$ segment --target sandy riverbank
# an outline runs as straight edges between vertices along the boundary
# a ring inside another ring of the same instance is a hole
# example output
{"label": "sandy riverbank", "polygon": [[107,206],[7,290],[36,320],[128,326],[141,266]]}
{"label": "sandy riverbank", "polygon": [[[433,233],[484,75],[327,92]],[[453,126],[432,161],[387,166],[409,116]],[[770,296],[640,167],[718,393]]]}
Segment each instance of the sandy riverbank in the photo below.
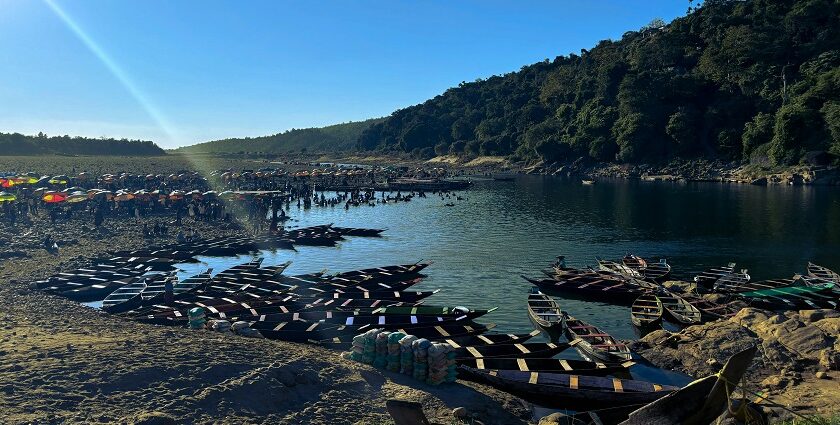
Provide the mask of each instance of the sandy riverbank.
{"label": "sandy riverbank", "polygon": [[[385,399],[396,398],[421,402],[429,417],[451,424],[453,407],[464,407],[486,423],[527,423],[529,413],[516,398],[492,389],[471,384],[458,384],[435,387],[417,383],[402,375],[388,373],[339,358],[338,353],[314,346],[246,338],[142,324],[119,319],[62,298],[41,293],[30,286],[32,280],[84,264],[84,259],[116,249],[136,249],[146,244],[133,220],[106,221],[107,231],[100,232],[77,221],[51,226],[38,218],[32,226],[12,228],[3,223],[0,233],[20,255],[0,261],[0,422],[7,423],[265,423],[382,423],[387,417],[384,408]],[[195,226],[203,237],[241,233],[240,229],[231,224],[220,227],[198,222]],[[58,257],[48,253],[37,245],[47,230],[53,233],[61,246]]]}

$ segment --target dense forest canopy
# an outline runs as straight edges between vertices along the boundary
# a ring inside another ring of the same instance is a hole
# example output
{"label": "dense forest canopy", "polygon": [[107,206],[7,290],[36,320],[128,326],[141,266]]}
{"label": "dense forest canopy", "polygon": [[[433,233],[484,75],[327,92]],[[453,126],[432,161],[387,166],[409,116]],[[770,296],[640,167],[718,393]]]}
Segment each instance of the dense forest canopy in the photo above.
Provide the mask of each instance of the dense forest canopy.
{"label": "dense forest canopy", "polygon": [[807,151],[827,150],[840,155],[840,0],[706,0],[703,6],[667,25],[658,19],[637,31],[628,32],[618,41],[602,41],[592,49],[523,67],[520,71],[460,85],[421,104],[396,111],[390,117],[367,128],[358,139],[359,149],[411,152],[424,158],[435,154],[510,155],[554,161],[588,157],[598,160],[636,163],[700,157],[782,164],[796,164]]}
{"label": "dense forest canopy", "polygon": [[84,137],[56,136],[49,137],[42,133],[32,136],[15,133],[0,133],[0,155],[43,155],[47,154],[68,155],[101,155],[124,156],[147,156],[164,155],[165,151],[152,142],[148,141],[107,138],[88,138]]}
{"label": "dense forest canopy", "polygon": [[365,121],[344,123],[320,128],[294,129],[274,135],[250,138],[235,138],[212,141],[177,149],[178,152],[199,153],[251,153],[334,152],[354,150],[357,140],[363,130],[383,119],[371,119]]}

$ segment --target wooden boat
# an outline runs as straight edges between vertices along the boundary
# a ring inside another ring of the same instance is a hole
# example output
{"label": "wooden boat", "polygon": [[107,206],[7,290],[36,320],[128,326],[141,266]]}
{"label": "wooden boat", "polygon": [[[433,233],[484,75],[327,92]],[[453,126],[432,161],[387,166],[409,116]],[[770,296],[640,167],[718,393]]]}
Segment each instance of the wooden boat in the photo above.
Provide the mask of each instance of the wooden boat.
{"label": "wooden boat", "polygon": [[811,277],[828,281],[840,284],[840,275],[832,270],[822,266],[817,265],[811,262],[808,262],[807,267],[807,275]]}
{"label": "wooden boat", "polygon": [[[120,303],[108,305],[103,302],[102,310],[112,314],[119,314],[165,302],[165,281],[161,282],[147,280],[143,289],[133,297]],[[178,295],[197,291],[210,281],[212,269],[208,270],[197,275],[188,278],[181,281],[176,278],[173,285],[173,298]]]}
{"label": "wooden boat", "polygon": [[713,283],[712,287],[715,292],[739,292],[743,290],[751,290],[741,288],[748,288],[748,284],[751,278],[746,269],[745,269],[740,272],[736,272],[725,275],[721,277]]}
{"label": "wooden boat", "polygon": [[582,179],[581,182],[584,185],[592,185],[596,184],[596,181],[593,179]]}
{"label": "wooden boat", "polygon": [[725,411],[728,405],[734,383],[739,383],[743,375],[751,364],[757,348],[751,347],[730,357],[718,373],[695,381],[684,387],[642,407],[631,413],[626,421],[621,422],[621,425],[676,424],[710,424]]}
{"label": "wooden boat", "polygon": [[622,263],[629,268],[640,272],[647,267],[647,262],[642,258],[638,256],[627,253],[622,259]]}
{"label": "wooden boat", "polygon": [[623,373],[627,373],[629,367],[636,363],[629,361],[619,364],[609,364],[576,360],[549,358],[527,358],[521,357],[513,358],[492,358],[465,358],[456,360],[458,364],[475,369],[486,370],[515,370],[525,372],[540,372],[565,373],[578,375],[601,376]]}
{"label": "wooden boat", "polygon": [[643,278],[642,274],[638,271],[631,268],[623,264],[608,260],[595,259],[597,260],[599,270],[625,276],[637,278]]}
{"label": "wooden boat", "polygon": [[[316,342],[346,338],[351,338],[372,328],[368,326],[338,326],[314,322],[306,322],[296,321],[277,325],[273,330],[260,330],[261,335],[269,339],[275,339],[298,342]],[[455,325],[451,323],[433,326],[411,327],[394,327],[386,330],[397,331],[417,336],[419,338],[431,338],[478,335],[483,333],[495,327],[495,324],[480,325],[474,324]]]}
{"label": "wooden boat", "polygon": [[356,228],[341,227],[331,226],[331,230],[337,232],[343,236],[371,237],[379,237],[384,230],[385,229],[378,229]]}
{"label": "wooden boat", "polygon": [[836,284],[832,283],[827,283],[820,285],[800,285],[765,289],[739,293],[738,296],[744,299],[751,305],[756,305],[770,309],[838,309],[840,301],[834,291]]}
{"label": "wooden boat", "polygon": [[671,266],[667,263],[666,259],[661,259],[657,262],[646,262],[646,267],[642,271],[644,278],[653,281],[658,281],[664,279],[670,275],[671,271]]}
{"label": "wooden boat", "polygon": [[700,311],[682,298],[671,292],[665,291],[660,291],[657,295],[665,312],[667,312],[670,318],[683,325],[690,325],[702,323],[702,316]]}
{"label": "wooden boat", "polygon": [[[296,320],[307,321],[316,321],[348,325],[371,325],[375,326],[396,325],[409,325],[436,324],[459,321],[470,321],[483,315],[486,311],[475,311],[465,314],[439,315],[440,316],[426,315],[381,315],[352,311],[304,311],[289,313],[262,314],[257,316],[248,314],[242,314],[232,320],[239,320],[263,322],[280,322]],[[231,317],[230,313],[225,315]]]}
{"label": "wooden boat", "polygon": [[[372,313],[379,314],[392,314],[401,315],[405,314],[418,315],[439,315],[462,314],[466,314],[474,310],[464,307],[457,306],[455,307],[423,305],[419,305],[415,306],[398,306],[382,307],[377,309]],[[497,309],[496,308],[489,310],[484,310],[488,313]]]}
{"label": "wooden boat", "polygon": [[495,344],[487,344],[475,346],[461,346],[455,349],[455,353],[456,359],[503,357],[524,357],[549,358],[571,347],[566,343],[547,343],[537,342],[535,343]]}
{"label": "wooden boat", "polygon": [[[517,343],[522,343],[539,334],[538,330],[528,334],[476,333],[467,329],[467,334],[451,334],[444,328],[434,328],[431,332],[423,331],[424,335],[423,337],[432,341],[446,342],[456,348],[462,346],[471,346],[496,343],[497,344],[506,343],[510,344]],[[348,337],[337,337],[327,340],[311,341],[329,348],[340,350],[347,350],[351,348],[352,344],[352,336]],[[496,326],[492,324],[491,328]]]}
{"label": "wooden boat", "polygon": [[657,325],[661,322],[663,313],[663,304],[655,294],[647,293],[639,296],[634,302],[631,308],[631,322],[638,327],[649,327]]}
{"label": "wooden boat", "polygon": [[682,294],[681,297],[682,298],[701,312],[703,321],[722,319],[728,318],[734,316],[741,308],[734,306],[730,303],[716,303],[695,295],[687,294]]}
{"label": "wooden boat", "polygon": [[110,307],[122,303],[139,296],[146,290],[149,285],[160,284],[161,288],[166,281],[177,280],[173,272],[168,273],[144,276],[136,281],[121,287],[109,294],[102,302],[102,308],[107,310]]}
{"label": "wooden boat", "polygon": [[722,277],[734,273],[736,264],[737,263],[731,262],[724,266],[711,268],[700,273],[693,278],[694,282],[699,286],[707,289],[711,289],[716,281]]}
{"label": "wooden boat", "polygon": [[556,408],[571,408],[578,410],[649,403],[679,388],[640,381],[604,377],[541,372],[528,372],[509,370],[482,370],[459,365],[459,377],[489,385],[545,407]]}
{"label": "wooden boat", "polygon": [[600,300],[623,304],[631,304],[634,299],[643,292],[639,287],[632,285],[610,273],[581,270],[560,275],[556,275],[552,278],[539,280],[521,276],[527,281],[548,293],[554,292],[580,296],[590,300]]}
{"label": "wooden boat", "polygon": [[565,331],[566,337],[584,358],[591,360],[599,360],[610,363],[621,363],[632,359],[632,355],[627,346],[619,342],[611,336],[598,328],[564,313],[566,326]]}
{"label": "wooden boat", "polygon": [[558,303],[551,297],[542,293],[537,287],[532,287],[528,297],[527,303],[529,316],[534,323],[550,335],[557,335],[561,333],[564,325],[563,318],[563,313]]}

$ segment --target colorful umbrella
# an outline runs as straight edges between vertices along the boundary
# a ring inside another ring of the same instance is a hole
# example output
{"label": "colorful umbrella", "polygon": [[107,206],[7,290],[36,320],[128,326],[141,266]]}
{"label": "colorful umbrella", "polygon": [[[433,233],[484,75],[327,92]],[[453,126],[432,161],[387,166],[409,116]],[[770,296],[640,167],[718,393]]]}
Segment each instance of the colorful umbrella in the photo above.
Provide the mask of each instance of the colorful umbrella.
{"label": "colorful umbrella", "polygon": [[82,202],[88,200],[88,195],[85,193],[80,191],[76,191],[74,192],[73,192],[67,196],[66,201],[69,203],[75,203]]}
{"label": "colorful umbrella", "polygon": [[67,199],[67,195],[63,193],[59,192],[49,191],[51,192],[46,192],[42,199],[45,203],[57,203],[65,201]]}
{"label": "colorful umbrella", "polygon": [[10,193],[4,192],[0,192],[0,202],[8,202],[13,201],[17,199],[15,195]]}

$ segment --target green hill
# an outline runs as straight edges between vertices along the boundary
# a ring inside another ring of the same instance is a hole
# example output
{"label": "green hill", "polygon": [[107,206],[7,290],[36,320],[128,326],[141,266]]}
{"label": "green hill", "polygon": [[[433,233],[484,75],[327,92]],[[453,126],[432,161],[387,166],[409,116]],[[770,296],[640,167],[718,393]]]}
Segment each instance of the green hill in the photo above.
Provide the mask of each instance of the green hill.
{"label": "green hill", "polygon": [[667,25],[657,20],[637,31],[626,32],[619,41],[602,41],[592,49],[523,67],[520,71],[460,85],[424,103],[400,110],[364,131],[358,141],[359,149],[412,152],[424,156],[443,153],[500,155],[561,160],[589,157],[599,160],[638,163],[697,157],[789,164],[798,162],[807,151],[829,150],[840,155],[840,0],[706,0],[704,5]]}
{"label": "green hill", "polygon": [[60,136],[49,137],[41,133],[35,136],[30,136],[17,133],[0,133],[0,155],[7,156],[32,155],[92,155],[135,156],[149,156],[164,155],[165,151],[152,142],[148,141],[106,138],[95,138]]}
{"label": "green hill", "polygon": [[195,153],[243,153],[248,152],[277,153],[300,152],[333,152],[346,151],[354,149],[358,138],[362,131],[371,125],[383,119],[370,119],[365,121],[345,123],[319,128],[295,129],[269,136],[224,139],[202,143],[177,149],[174,152]]}

